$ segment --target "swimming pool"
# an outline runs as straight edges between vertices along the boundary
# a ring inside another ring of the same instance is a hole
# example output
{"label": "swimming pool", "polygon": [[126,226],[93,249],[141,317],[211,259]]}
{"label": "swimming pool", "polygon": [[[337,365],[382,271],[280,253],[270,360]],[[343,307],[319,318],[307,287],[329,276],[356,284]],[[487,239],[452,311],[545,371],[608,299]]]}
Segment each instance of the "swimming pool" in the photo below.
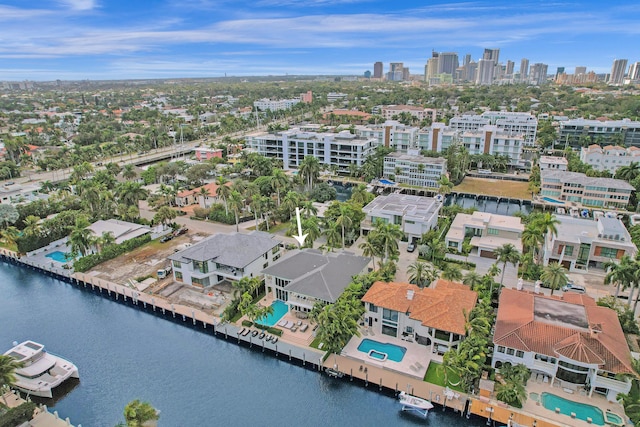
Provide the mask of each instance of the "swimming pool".
{"label": "swimming pool", "polygon": [[568,400],[551,393],[543,392],[540,396],[541,402],[546,409],[553,411],[559,410],[559,413],[570,416],[575,413],[575,418],[586,421],[589,417],[594,425],[605,425],[604,413],[598,408],[594,406]]}
{"label": "swimming pool", "polygon": [[564,202],[548,197],[544,196],[546,197],[542,197],[542,201],[543,199],[545,202],[557,204],[563,204],[564,206]]}
{"label": "swimming pool", "polygon": [[385,179],[379,179],[379,181],[381,184],[388,185],[395,185],[395,182],[390,181]]}
{"label": "swimming pool", "polygon": [[52,259],[54,261],[62,263],[66,263],[67,261],[71,259],[71,257],[67,258],[67,256],[64,252],[58,251],[56,251],[45,255],[45,257]]}
{"label": "swimming pool", "polygon": [[[358,351],[365,353],[370,357],[382,361],[388,359],[397,362],[402,361],[407,349],[390,343],[381,343],[377,341],[369,339],[363,339],[358,347]],[[386,358],[382,356],[386,354]]]}
{"label": "swimming pool", "polygon": [[271,327],[277,324],[280,319],[287,313],[288,307],[286,303],[280,300],[276,300],[272,302],[271,306],[273,309],[273,313],[266,316],[266,317],[255,320],[257,321],[255,322],[265,326]]}

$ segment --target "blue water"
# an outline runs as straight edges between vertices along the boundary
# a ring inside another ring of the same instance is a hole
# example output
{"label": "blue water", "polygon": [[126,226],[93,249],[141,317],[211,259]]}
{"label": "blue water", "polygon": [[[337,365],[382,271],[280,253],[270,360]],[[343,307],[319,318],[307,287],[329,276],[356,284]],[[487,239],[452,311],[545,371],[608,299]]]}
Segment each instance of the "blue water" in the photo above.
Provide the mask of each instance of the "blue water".
{"label": "blue water", "polygon": [[272,302],[271,306],[273,309],[273,313],[266,316],[266,317],[256,320],[259,324],[270,327],[276,325],[279,320],[287,313],[288,309],[287,304],[280,300],[276,300]]}
{"label": "blue water", "polygon": [[161,411],[159,427],[224,426],[294,426],[375,425],[448,427],[453,426],[482,427],[485,421],[472,417],[470,421],[451,411],[433,410],[427,420],[399,411],[399,404],[393,397],[378,393],[378,387],[370,384],[368,389],[347,379],[337,380],[275,358],[256,350],[249,349],[116,302],[31,271],[0,262],[0,352],[10,348],[12,341],[31,339],[44,344],[50,351],[67,357],[79,367],[81,379],[78,385],[57,402],[49,402],[50,409],[58,411],[62,417],[69,417],[74,425],[81,424],[85,427],[112,427],[123,420],[122,411],[127,402],[138,398],[150,402]]}
{"label": "blue water", "polygon": [[381,184],[388,185],[395,185],[395,182],[393,182],[389,180],[383,179],[379,179],[379,181]]}
{"label": "blue water", "polygon": [[44,256],[58,262],[62,263],[66,263],[68,260],[65,253],[60,251],[55,251]]}
{"label": "blue water", "polygon": [[387,343],[381,343],[377,341],[369,339],[363,339],[359,346],[358,345],[358,350],[364,353],[369,353],[369,351],[374,350],[377,352],[387,354],[389,360],[393,361],[398,362],[402,361],[406,352],[406,348],[398,346],[393,344]]}
{"label": "blue water", "polygon": [[543,200],[549,203],[559,204],[563,204],[564,206],[564,202],[545,196],[546,197],[542,197],[542,201]]}
{"label": "blue water", "polygon": [[594,406],[586,404],[570,401],[554,394],[544,392],[541,395],[541,401],[546,409],[553,411],[557,408],[559,408],[561,413],[571,417],[571,413],[575,413],[577,418],[585,421],[589,418],[591,418],[594,425],[604,425],[604,416],[602,411],[598,408]]}
{"label": "blue water", "polygon": [[489,199],[482,197],[484,196],[472,197],[458,196],[454,194],[450,194],[445,197],[444,205],[447,206],[455,204],[463,208],[475,208],[482,212],[492,213],[510,216],[517,212],[529,213],[533,211],[533,206],[530,204],[521,204],[515,201],[509,201],[501,198],[499,202],[497,199]]}

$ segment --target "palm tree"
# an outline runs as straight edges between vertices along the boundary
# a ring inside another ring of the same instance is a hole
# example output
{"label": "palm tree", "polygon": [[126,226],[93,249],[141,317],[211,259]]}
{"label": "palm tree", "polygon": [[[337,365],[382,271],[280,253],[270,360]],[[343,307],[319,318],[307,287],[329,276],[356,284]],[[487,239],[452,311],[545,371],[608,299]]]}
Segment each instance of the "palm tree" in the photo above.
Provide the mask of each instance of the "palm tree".
{"label": "palm tree", "polygon": [[350,216],[350,210],[346,204],[340,204],[339,211],[340,215],[336,219],[336,224],[340,226],[342,231],[342,248],[345,249],[345,229],[350,227],[354,224]]}
{"label": "palm tree", "polygon": [[226,185],[226,180],[223,179],[225,178],[220,177],[218,181],[218,186],[216,190],[216,197],[220,198],[223,200],[226,214],[228,214],[228,205],[227,201],[232,191],[230,187]]}
{"label": "palm tree", "polygon": [[312,247],[315,240],[316,240],[321,236],[321,232],[319,220],[317,217],[309,217],[301,220],[302,233],[307,235],[305,242],[305,246]]}
{"label": "palm tree", "polygon": [[300,194],[294,191],[288,191],[281,203],[280,208],[285,212],[287,212],[290,221],[291,221],[296,208],[299,206],[301,197]]}
{"label": "palm tree", "polygon": [[383,255],[383,261],[387,261],[399,253],[398,246],[398,241],[404,237],[404,233],[398,225],[384,222],[377,220],[374,224],[374,229],[370,232],[372,240],[378,245]]}
{"label": "palm tree", "polygon": [[475,271],[469,271],[468,273],[464,275],[462,282],[464,284],[470,287],[471,290],[475,290],[476,286],[478,286],[482,281],[482,276]]}
{"label": "palm tree", "polygon": [[538,246],[544,242],[544,232],[533,224],[527,224],[522,234],[521,239],[524,247],[530,251],[535,254],[537,250]]}
{"label": "palm tree", "polygon": [[352,189],[350,200],[355,203],[362,205],[364,205],[369,202],[371,194],[366,190],[366,186],[363,184],[359,184]]}
{"label": "palm tree", "polygon": [[426,249],[427,254],[430,261],[433,262],[437,255],[442,255],[445,251],[445,245],[443,241],[436,237],[430,240],[429,240],[423,245]]}
{"label": "palm tree", "polygon": [[8,406],[7,402],[4,396],[4,388],[13,386],[16,380],[15,375],[15,371],[23,366],[23,364],[12,357],[8,355],[0,355],[0,393],[2,393],[5,406]]}
{"label": "palm tree", "polygon": [[634,272],[638,267],[635,261],[629,255],[623,255],[620,259],[618,263],[613,260],[608,261],[604,264],[604,268],[607,272],[604,281],[605,284],[616,284],[616,288],[615,297],[617,298],[621,288],[626,289],[634,280]]}
{"label": "palm tree", "polygon": [[244,201],[241,194],[237,191],[232,191],[229,197],[228,203],[235,216],[236,228],[236,232],[239,232],[239,218],[244,206]]}
{"label": "palm tree", "polygon": [[439,186],[438,193],[444,195],[446,195],[450,193],[454,185],[449,179],[446,175],[442,175],[438,181],[436,182]]}
{"label": "palm tree", "polygon": [[159,419],[159,413],[147,402],[142,402],[137,399],[125,405],[124,412],[125,421],[127,427],[142,427],[148,424],[146,422],[157,420]]}
{"label": "palm tree", "polygon": [[436,274],[433,270],[427,263],[417,261],[408,266],[409,280],[411,283],[415,283],[418,287],[423,288],[429,283],[433,280],[433,275]]}
{"label": "palm tree", "polygon": [[153,221],[155,224],[160,223],[166,226],[168,222],[169,222],[177,217],[177,212],[167,206],[161,206],[158,210],[154,216]]}
{"label": "palm tree", "polygon": [[362,250],[363,256],[372,258],[373,268],[375,271],[375,257],[380,255],[379,250],[376,244],[370,239],[370,235],[368,235],[364,242],[361,243],[357,246]]}
{"label": "palm tree", "polygon": [[40,234],[41,226],[40,224],[41,218],[37,216],[33,215],[29,215],[23,220],[24,226],[23,233],[27,236],[32,237],[36,236]]}
{"label": "palm tree", "polygon": [[311,191],[315,182],[316,182],[319,176],[321,168],[319,161],[316,157],[308,155],[303,160],[299,167],[299,172],[302,178],[306,183],[307,191]]}
{"label": "palm tree", "polygon": [[554,290],[558,289],[562,286],[567,283],[568,279],[566,274],[567,270],[560,264],[556,262],[551,263],[545,267],[541,276],[541,280],[549,286],[551,290],[551,295],[553,295]]}
{"label": "palm tree", "polygon": [[629,166],[624,166],[619,168],[616,173],[616,178],[622,179],[628,182],[630,182],[640,175],[640,162],[630,162]]}
{"label": "palm tree", "polygon": [[318,210],[314,205],[312,200],[307,200],[302,203],[301,210],[302,212],[307,218],[312,215],[317,215],[318,211]]}
{"label": "palm tree", "polygon": [[83,258],[91,246],[93,239],[93,231],[82,224],[76,224],[75,228],[71,232],[68,240],[72,254],[80,254]]}
{"label": "palm tree", "polygon": [[281,202],[280,196],[280,192],[285,189],[289,186],[289,179],[283,170],[279,169],[274,169],[273,174],[270,181],[270,185],[272,189],[276,191],[277,197],[277,206],[279,206]]}
{"label": "palm tree", "polygon": [[460,281],[463,277],[460,267],[456,265],[451,263],[447,263],[442,273],[442,278],[446,280],[453,281]]}
{"label": "palm tree", "polygon": [[515,268],[520,260],[520,254],[516,248],[513,244],[507,243],[497,248],[494,253],[497,257],[497,261],[503,263],[500,285],[502,287],[507,264],[512,264]]}
{"label": "palm tree", "polygon": [[123,178],[127,180],[131,180],[137,177],[137,173],[133,164],[126,164],[123,169],[122,174]]}
{"label": "palm tree", "polygon": [[148,191],[144,189],[142,183],[131,181],[125,181],[116,187],[115,193],[121,203],[127,204],[129,206],[138,206],[139,201],[145,199],[148,195]]}
{"label": "palm tree", "polygon": [[557,235],[557,226],[561,223],[555,216],[548,212],[545,213],[535,218],[532,223],[534,227],[535,227],[542,231],[544,235],[544,241],[543,245],[545,245],[549,237]]}
{"label": "palm tree", "polygon": [[329,222],[324,230],[324,234],[326,238],[326,244],[329,249],[340,247],[341,235],[338,224],[334,222]]}
{"label": "palm tree", "polygon": [[525,388],[525,384],[517,381],[507,381],[504,383],[498,383],[496,387],[496,398],[500,401],[507,403],[507,404],[518,408],[522,408],[522,403],[527,399],[527,393]]}
{"label": "palm tree", "polygon": [[203,186],[199,188],[198,193],[199,199],[201,196],[202,200],[202,205],[203,207],[206,206],[206,202],[207,198],[211,195],[209,190],[208,187],[204,186]]}
{"label": "palm tree", "polygon": [[20,235],[20,232],[14,225],[0,231],[0,235],[6,246],[12,247],[15,246],[18,239]]}

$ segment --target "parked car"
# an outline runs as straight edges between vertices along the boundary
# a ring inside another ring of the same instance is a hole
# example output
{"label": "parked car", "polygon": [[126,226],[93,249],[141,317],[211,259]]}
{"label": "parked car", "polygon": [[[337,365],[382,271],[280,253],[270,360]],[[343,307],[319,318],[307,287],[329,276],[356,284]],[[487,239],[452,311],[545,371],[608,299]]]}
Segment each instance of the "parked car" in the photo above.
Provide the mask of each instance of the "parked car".
{"label": "parked car", "polygon": [[410,243],[407,247],[407,252],[411,252],[410,253],[415,251],[415,247],[416,248],[414,243]]}
{"label": "parked car", "polygon": [[569,292],[586,293],[586,290],[584,286],[578,285],[572,283],[568,283],[561,288],[563,292]]}
{"label": "parked car", "polygon": [[175,236],[179,236],[185,234],[188,230],[188,228],[181,228],[177,230],[174,233]]}
{"label": "parked car", "polygon": [[170,234],[163,236],[160,240],[161,243],[164,243],[169,241],[173,239],[174,236]]}

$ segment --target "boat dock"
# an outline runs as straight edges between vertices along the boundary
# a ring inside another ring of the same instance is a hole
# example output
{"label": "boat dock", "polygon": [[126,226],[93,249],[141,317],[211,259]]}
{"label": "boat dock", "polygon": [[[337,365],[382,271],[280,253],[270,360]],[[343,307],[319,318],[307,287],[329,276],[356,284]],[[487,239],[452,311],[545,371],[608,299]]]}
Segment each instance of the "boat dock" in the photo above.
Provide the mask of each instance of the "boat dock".
{"label": "boat dock", "polygon": [[[69,418],[61,419],[56,410],[52,413],[48,411],[47,407],[44,405],[40,405],[34,412],[33,420],[30,420],[28,425],[32,427],[74,427],[70,422]],[[28,402],[23,399],[15,392],[9,391],[2,396],[0,400],[4,399],[3,402],[6,402],[9,408],[14,408]]]}

